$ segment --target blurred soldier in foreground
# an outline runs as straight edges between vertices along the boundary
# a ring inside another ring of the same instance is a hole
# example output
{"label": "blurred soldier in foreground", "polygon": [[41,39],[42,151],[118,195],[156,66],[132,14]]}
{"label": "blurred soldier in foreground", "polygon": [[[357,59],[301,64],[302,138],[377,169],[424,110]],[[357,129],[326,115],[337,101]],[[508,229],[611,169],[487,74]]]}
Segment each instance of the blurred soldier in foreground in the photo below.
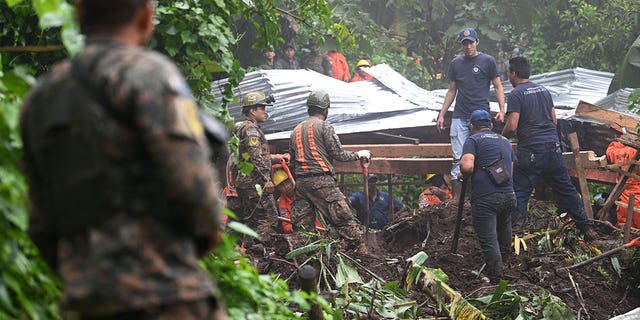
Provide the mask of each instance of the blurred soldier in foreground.
{"label": "blurred soldier in foreground", "polygon": [[[250,174],[246,175],[242,173],[236,168],[234,174],[239,204],[233,207],[238,208],[236,214],[241,221],[257,231],[263,238],[267,237],[271,226],[275,224],[277,217],[277,210],[273,196],[274,185],[271,179],[271,171],[272,163],[279,163],[281,158],[289,162],[289,155],[270,154],[266,138],[258,124],[267,120],[266,106],[272,106],[275,101],[272,95],[266,96],[262,91],[255,91],[244,95],[242,102],[242,111],[245,117],[244,122],[234,131],[239,140],[238,153],[239,160],[249,162],[254,166]],[[255,185],[260,185],[262,192],[258,192]]]}
{"label": "blurred soldier in foreground", "polygon": [[225,319],[224,310],[214,296],[215,288],[209,277],[198,265],[198,259],[219,243],[220,209],[216,174],[210,164],[211,154],[193,97],[175,65],[164,56],[144,48],[151,36],[153,28],[153,8],[150,0],[78,0],[76,6],[82,32],[88,36],[87,46],[77,58],[57,63],[30,93],[22,107],[20,121],[24,146],[24,168],[30,187],[30,234],[49,264],[59,274],[64,286],[61,302],[65,317],[99,319]]}
{"label": "blurred soldier in foreground", "polygon": [[309,118],[297,125],[290,137],[290,149],[292,154],[294,174],[296,179],[295,198],[291,211],[291,218],[295,230],[315,231],[315,210],[323,216],[326,222],[334,226],[342,238],[346,240],[348,249],[357,249],[359,253],[366,254],[367,250],[365,244],[361,242],[362,232],[351,210],[348,205],[347,200],[338,187],[334,177],[335,172],[332,163],[334,159],[340,161],[354,161],[361,159],[368,161],[371,156],[370,150],[361,150],[357,152],[345,151],[332,125],[326,121],[330,105],[329,95],[325,91],[317,90],[308,95],[307,104]]}

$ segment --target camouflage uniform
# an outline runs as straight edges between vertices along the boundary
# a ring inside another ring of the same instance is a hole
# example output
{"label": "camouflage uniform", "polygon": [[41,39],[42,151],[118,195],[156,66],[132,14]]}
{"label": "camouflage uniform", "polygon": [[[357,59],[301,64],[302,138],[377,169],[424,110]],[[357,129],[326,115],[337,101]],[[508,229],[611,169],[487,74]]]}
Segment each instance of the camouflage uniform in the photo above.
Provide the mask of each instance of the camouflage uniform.
{"label": "camouflage uniform", "polygon": [[343,150],[339,139],[330,123],[315,117],[311,117],[297,125],[291,135],[290,142],[290,147],[296,179],[295,198],[291,211],[292,222],[297,229],[315,230],[315,209],[319,212],[326,220],[336,228],[341,237],[347,240],[349,247],[356,248],[360,245],[362,233],[348,204],[346,198],[339,189],[334,178],[333,160],[344,161],[354,161],[359,159],[356,152]]}
{"label": "camouflage uniform", "polygon": [[235,183],[238,194],[238,210],[236,213],[239,219],[249,226],[257,230],[262,237],[267,236],[270,224],[273,223],[277,215],[275,207],[275,200],[272,194],[268,194],[266,191],[260,196],[255,186],[257,184],[263,187],[270,180],[271,174],[271,160],[266,138],[256,120],[252,119],[247,119],[237,128],[235,133],[240,142],[238,149],[239,158],[242,160],[245,155],[248,155],[248,161],[254,165],[254,168],[250,175],[237,174]]}
{"label": "camouflage uniform", "polygon": [[319,53],[315,54],[310,52],[309,54],[305,55],[301,61],[302,68],[313,70],[317,72],[328,76],[332,76],[333,70],[332,62],[330,57],[325,54]]}
{"label": "camouflage uniform", "polygon": [[[138,47],[128,46],[110,38],[90,38],[86,49],[74,60],[59,63],[34,87],[22,106],[20,120],[24,145],[24,168],[30,187],[30,235],[63,283],[62,310],[85,317],[110,317],[118,318],[169,308],[199,314],[225,316],[214,296],[215,288],[209,277],[198,265],[198,257],[206,253],[211,245],[211,238],[219,232],[221,212],[216,174],[210,165],[211,150],[207,144],[192,95],[176,66],[163,55]],[[87,85],[72,71],[75,65],[80,67],[93,86]]]}

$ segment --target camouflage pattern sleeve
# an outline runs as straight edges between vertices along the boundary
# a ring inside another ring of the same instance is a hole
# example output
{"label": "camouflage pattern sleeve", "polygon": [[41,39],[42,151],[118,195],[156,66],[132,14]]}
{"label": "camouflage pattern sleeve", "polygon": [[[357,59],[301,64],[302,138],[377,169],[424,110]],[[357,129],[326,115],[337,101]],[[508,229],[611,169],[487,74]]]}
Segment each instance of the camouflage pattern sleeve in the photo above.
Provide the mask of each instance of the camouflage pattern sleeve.
{"label": "camouflage pattern sleeve", "polygon": [[57,270],[57,258],[58,236],[52,221],[41,209],[45,206],[42,199],[42,191],[36,187],[42,185],[42,181],[36,182],[41,178],[38,177],[35,163],[31,149],[30,140],[25,136],[29,131],[27,118],[30,111],[31,98],[41,89],[41,86],[36,85],[30,95],[26,97],[22,106],[20,116],[20,123],[23,145],[22,171],[24,172],[29,186],[28,191],[28,202],[29,224],[28,232],[34,243],[37,246],[45,260],[53,270]]}
{"label": "camouflage pattern sleeve", "polygon": [[332,158],[342,162],[358,160],[358,156],[356,152],[352,151],[345,151],[342,146],[338,136],[335,132],[334,128],[328,121],[324,121],[322,131],[323,139],[326,143],[326,148],[328,152]]}
{"label": "camouflage pattern sleeve", "polygon": [[262,180],[262,184],[270,180],[271,161],[266,138],[257,124],[252,123],[241,128],[240,136],[242,137],[240,149],[249,154],[249,160],[254,166],[255,178],[259,179],[258,181]]}
{"label": "camouflage pattern sleeve", "polygon": [[130,63],[123,76],[124,83],[120,84],[118,96],[133,102],[135,109],[132,116],[134,124],[138,129],[152,161],[152,165],[156,173],[162,177],[164,191],[172,214],[184,217],[184,230],[196,237],[209,237],[220,231],[221,211],[216,173],[210,162],[210,150],[205,137],[203,127],[198,117],[197,107],[193,97],[183,78],[175,65],[162,55],[152,52],[147,52],[140,61]]}

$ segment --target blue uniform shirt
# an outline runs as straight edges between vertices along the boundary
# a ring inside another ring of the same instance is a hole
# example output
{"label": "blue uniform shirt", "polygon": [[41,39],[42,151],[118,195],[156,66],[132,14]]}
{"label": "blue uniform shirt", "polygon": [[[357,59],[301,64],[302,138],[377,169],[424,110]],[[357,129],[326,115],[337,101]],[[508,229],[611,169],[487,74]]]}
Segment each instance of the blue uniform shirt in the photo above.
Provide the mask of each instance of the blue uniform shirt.
{"label": "blue uniform shirt", "polygon": [[474,165],[474,170],[472,178],[472,189],[471,200],[477,199],[488,194],[497,193],[514,192],[513,185],[512,177],[507,184],[499,187],[493,184],[487,172],[482,169],[500,158],[500,147],[499,142],[503,143],[503,157],[507,167],[508,172],[512,172],[514,153],[508,140],[502,136],[490,130],[482,130],[470,136],[465,143],[463,147],[463,154],[473,154],[475,158]]}
{"label": "blue uniform shirt", "polygon": [[[377,229],[383,229],[388,223],[390,200],[389,194],[378,190],[378,192],[374,202],[369,201],[370,214],[370,227]],[[366,223],[365,200],[364,192],[356,192],[349,196],[349,200],[354,208],[356,209],[358,218],[363,224]],[[404,204],[398,200],[393,198],[394,210],[398,211],[404,207]]]}
{"label": "blue uniform shirt", "polygon": [[516,112],[520,114],[517,128],[518,148],[525,148],[540,144],[558,143],[559,140],[556,126],[553,122],[552,113],[553,103],[551,95],[547,89],[542,86],[529,81],[517,85],[510,93],[508,97],[507,113]]}
{"label": "blue uniform shirt", "polygon": [[494,58],[487,54],[481,52],[473,58],[468,58],[464,55],[460,55],[453,59],[449,67],[447,74],[448,80],[456,82],[457,93],[455,107],[453,113],[453,118],[465,120],[469,119],[470,115],[474,110],[481,109],[489,111],[489,91],[492,80],[499,76],[497,65]]}

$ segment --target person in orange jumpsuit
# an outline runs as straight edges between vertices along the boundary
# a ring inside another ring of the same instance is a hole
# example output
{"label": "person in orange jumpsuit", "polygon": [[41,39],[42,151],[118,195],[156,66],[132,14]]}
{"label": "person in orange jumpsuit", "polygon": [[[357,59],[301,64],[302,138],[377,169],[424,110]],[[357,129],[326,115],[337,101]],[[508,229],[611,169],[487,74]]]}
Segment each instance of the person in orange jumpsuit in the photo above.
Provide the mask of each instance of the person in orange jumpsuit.
{"label": "person in orange jumpsuit", "polygon": [[[633,161],[635,158],[637,150],[622,143],[617,141],[613,141],[607,146],[606,154],[608,161],[615,164]],[[635,202],[634,209],[640,209],[640,181],[631,177],[629,177],[626,182],[626,188],[622,193],[618,200],[628,205],[630,195],[633,194],[637,195]],[[627,212],[627,208],[618,205],[617,212],[617,226],[624,226],[626,222]],[[640,213],[633,212],[631,227],[640,229]],[[626,171],[629,166],[622,166],[621,170]],[[619,174],[616,181],[619,181],[621,177]]]}
{"label": "person in orange jumpsuit", "polygon": [[[292,225],[290,221],[290,213],[293,202],[295,199],[294,185],[286,172],[282,169],[273,169],[272,180],[275,186],[276,195],[279,195],[277,202],[278,214],[281,220],[281,225],[283,233],[293,233],[292,229]],[[326,230],[324,226],[318,218],[316,218],[316,229],[322,231]]]}
{"label": "person in orange jumpsuit", "polygon": [[442,203],[452,198],[453,196],[452,192],[448,186],[443,175],[441,174],[430,175],[427,182],[431,184],[431,187],[427,188],[423,191],[419,197],[419,208],[423,209],[427,207]]}
{"label": "person in orange jumpsuit", "polygon": [[332,61],[332,77],[339,80],[346,82],[350,82],[351,78],[349,66],[347,61],[345,57],[339,52],[335,49],[326,51],[326,55],[330,57]]}
{"label": "person in orange jumpsuit", "polygon": [[351,82],[363,81],[368,80],[372,80],[373,76],[370,75],[363,70],[361,69],[364,67],[371,67],[371,63],[364,59],[360,59],[357,63],[355,72],[353,77],[351,80]]}

